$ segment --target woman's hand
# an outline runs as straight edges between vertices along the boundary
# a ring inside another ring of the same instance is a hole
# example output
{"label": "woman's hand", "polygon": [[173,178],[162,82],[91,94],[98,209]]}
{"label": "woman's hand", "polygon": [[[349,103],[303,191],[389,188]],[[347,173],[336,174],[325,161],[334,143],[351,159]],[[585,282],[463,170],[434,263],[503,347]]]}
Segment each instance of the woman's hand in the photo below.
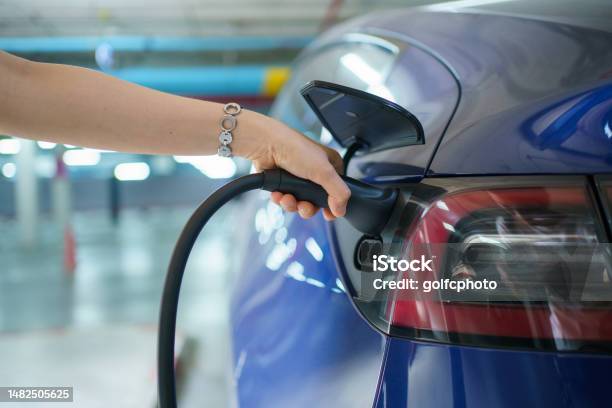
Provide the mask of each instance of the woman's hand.
{"label": "woman's hand", "polygon": [[[253,161],[255,168],[259,171],[275,168],[281,168],[295,175],[312,181],[322,186],[329,195],[328,204],[330,209],[324,209],[323,215],[327,221],[345,215],[347,202],[350,196],[350,190],[339,175],[342,171],[343,165],[340,155],[334,150],[313,141],[302,134],[271,118],[247,110],[242,118],[249,124],[243,128],[249,129],[249,134],[238,131],[234,142],[236,154],[243,156]],[[299,201],[292,195],[274,191],[271,196],[272,201],[281,206],[284,210],[292,212],[297,211],[301,217],[306,219],[315,215],[318,210],[311,202]],[[253,129],[260,129],[255,133],[251,133]]]}

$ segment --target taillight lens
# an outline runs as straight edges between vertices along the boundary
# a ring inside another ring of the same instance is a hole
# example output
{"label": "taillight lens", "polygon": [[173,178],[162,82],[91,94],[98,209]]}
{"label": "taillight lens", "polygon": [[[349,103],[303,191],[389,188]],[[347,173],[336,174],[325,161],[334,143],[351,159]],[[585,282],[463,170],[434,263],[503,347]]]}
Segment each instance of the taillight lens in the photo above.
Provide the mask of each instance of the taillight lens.
{"label": "taillight lens", "polygon": [[605,350],[612,339],[612,276],[610,272],[608,243],[589,188],[582,182],[554,183],[548,187],[511,183],[488,186],[486,182],[466,183],[462,188],[460,180],[445,180],[434,186],[424,187],[412,195],[403,220],[412,219],[395,234],[395,253],[408,260],[431,259],[431,270],[412,270],[382,274],[385,281],[414,280],[419,289],[387,289],[377,294],[378,308],[377,318],[384,322],[389,333],[413,338],[472,345],[512,346],[556,350]]}

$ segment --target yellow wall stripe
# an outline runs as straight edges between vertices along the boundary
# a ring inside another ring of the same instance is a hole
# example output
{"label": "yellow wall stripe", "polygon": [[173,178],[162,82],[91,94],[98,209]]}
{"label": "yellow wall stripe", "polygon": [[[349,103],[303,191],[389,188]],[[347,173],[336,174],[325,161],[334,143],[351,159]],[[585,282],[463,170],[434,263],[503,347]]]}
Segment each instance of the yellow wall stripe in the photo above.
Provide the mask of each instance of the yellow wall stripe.
{"label": "yellow wall stripe", "polygon": [[290,76],[290,67],[271,67],[266,69],[265,76],[263,84],[262,94],[266,96],[275,96],[279,92],[281,88]]}

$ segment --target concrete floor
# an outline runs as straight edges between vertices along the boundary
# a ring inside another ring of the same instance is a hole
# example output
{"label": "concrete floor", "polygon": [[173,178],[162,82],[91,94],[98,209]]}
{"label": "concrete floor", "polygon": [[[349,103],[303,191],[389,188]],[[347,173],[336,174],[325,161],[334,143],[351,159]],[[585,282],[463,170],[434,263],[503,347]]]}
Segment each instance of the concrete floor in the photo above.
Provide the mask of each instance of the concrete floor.
{"label": "concrete floor", "polygon": [[[153,405],[155,398],[155,339],[160,295],[167,264],[174,242],[191,209],[124,210],[117,226],[111,223],[106,213],[80,213],[73,217],[77,248],[77,269],[74,275],[65,274],[62,264],[62,233],[51,221],[42,221],[39,243],[34,249],[25,249],[15,242],[16,228],[14,221],[0,221],[0,386],[75,386],[75,401],[67,407],[144,407]],[[228,379],[230,355],[227,305],[232,256],[227,259],[219,255],[229,253],[228,241],[231,231],[223,228],[236,215],[227,205],[211,222],[198,241],[185,276],[181,297],[178,328],[186,345],[186,367],[181,395],[183,407],[208,406],[222,407],[228,405]],[[19,408],[30,404],[18,403]]]}

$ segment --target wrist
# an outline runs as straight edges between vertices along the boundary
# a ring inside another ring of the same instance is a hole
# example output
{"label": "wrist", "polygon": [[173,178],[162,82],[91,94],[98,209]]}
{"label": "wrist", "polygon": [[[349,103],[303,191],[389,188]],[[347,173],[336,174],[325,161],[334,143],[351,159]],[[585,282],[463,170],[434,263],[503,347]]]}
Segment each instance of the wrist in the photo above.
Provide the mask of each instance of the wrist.
{"label": "wrist", "polygon": [[238,118],[238,123],[234,132],[235,136],[232,145],[234,155],[246,158],[250,160],[254,160],[268,153],[271,149],[270,134],[270,130],[273,120],[266,116],[250,110],[243,110]]}

